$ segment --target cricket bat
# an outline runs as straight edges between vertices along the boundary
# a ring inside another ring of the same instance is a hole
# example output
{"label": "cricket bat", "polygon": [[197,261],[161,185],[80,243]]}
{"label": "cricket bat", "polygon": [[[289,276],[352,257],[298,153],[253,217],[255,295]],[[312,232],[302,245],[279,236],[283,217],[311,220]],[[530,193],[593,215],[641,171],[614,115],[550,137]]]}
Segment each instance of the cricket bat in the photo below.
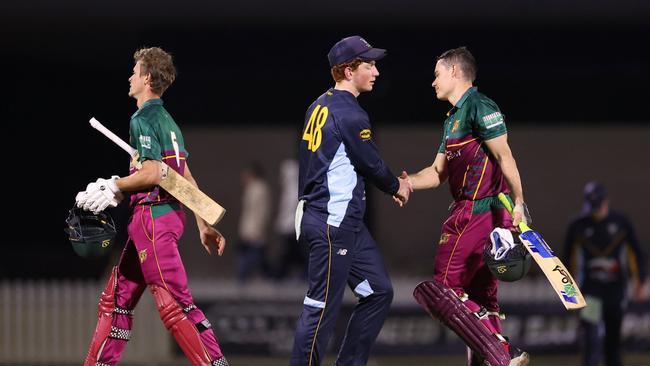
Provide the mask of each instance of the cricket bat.
{"label": "cricket bat", "polygon": [[[523,244],[544,273],[567,310],[574,310],[582,308],[586,306],[586,302],[577,285],[569,272],[564,265],[548,245],[540,234],[531,229],[526,223],[522,222],[518,225],[521,232],[519,236]],[[513,208],[509,200],[503,193],[499,193],[498,198],[511,215]]]}
{"label": "cricket bat", "polygon": [[[176,171],[172,169],[165,163],[161,161],[163,177],[158,185],[211,225],[214,225],[220,221],[225,213],[225,209],[191,183]],[[127,152],[131,157],[137,161],[137,150],[109,130],[93,117],[89,121],[92,127],[100,132]]]}

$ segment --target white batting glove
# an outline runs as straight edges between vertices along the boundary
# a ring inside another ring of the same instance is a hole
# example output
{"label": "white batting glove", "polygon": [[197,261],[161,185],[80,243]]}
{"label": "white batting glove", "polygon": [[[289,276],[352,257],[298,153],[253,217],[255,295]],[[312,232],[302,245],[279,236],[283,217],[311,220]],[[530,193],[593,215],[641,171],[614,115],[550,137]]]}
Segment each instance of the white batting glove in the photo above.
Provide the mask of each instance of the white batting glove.
{"label": "white batting glove", "polygon": [[75,199],[76,205],[76,207],[81,208],[85,205],[91,193],[95,192],[97,188],[97,184],[96,182],[92,182],[87,185],[87,186],[85,191],[81,191],[77,194]]}
{"label": "white batting glove", "polygon": [[521,204],[516,204],[513,210],[513,214],[517,214],[518,213],[520,214],[521,222],[523,222],[527,225],[531,225],[532,223],[532,218],[530,214],[526,204],[524,203],[519,203]]}
{"label": "white batting glove", "polygon": [[91,190],[87,190],[85,201],[82,209],[91,211],[96,214],[102,211],[108,207],[116,207],[124,197],[115,182],[120,176],[113,176],[108,179],[99,178],[95,183]]}

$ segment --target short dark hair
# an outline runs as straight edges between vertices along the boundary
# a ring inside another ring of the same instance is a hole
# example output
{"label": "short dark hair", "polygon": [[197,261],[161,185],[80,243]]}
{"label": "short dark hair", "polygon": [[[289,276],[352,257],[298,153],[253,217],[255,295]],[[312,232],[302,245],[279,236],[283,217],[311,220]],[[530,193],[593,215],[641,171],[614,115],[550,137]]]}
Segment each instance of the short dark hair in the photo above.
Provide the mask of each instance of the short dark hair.
{"label": "short dark hair", "polygon": [[141,62],[140,74],[145,75],[149,74],[151,78],[151,82],[150,86],[152,91],[156,94],[161,96],[173,82],[176,76],[176,70],[173,63],[172,56],[161,48],[155,47],[143,48],[136,51],[133,56],[136,63],[139,61]]}
{"label": "short dark hair", "polygon": [[448,50],[444,52],[439,56],[438,55],[437,61],[441,60],[448,66],[454,64],[458,64],[466,79],[472,82],[476,79],[477,69],[476,61],[474,57],[468,49],[465,46],[457,48]]}

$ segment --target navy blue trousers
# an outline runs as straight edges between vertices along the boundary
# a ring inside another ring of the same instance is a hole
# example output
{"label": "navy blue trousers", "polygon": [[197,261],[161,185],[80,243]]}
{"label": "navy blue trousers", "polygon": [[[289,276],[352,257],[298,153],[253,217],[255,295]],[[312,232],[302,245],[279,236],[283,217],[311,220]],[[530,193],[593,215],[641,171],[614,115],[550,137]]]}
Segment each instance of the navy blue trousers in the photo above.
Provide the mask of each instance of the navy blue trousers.
{"label": "navy blue trousers", "polygon": [[604,301],[603,308],[602,321],[595,324],[585,321],[581,321],[583,342],[583,353],[582,366],[598,366],[601,362],[603,354],[605,359],[605,366],[622,366],[621,341],[621,328],[625,307],[621,305],[621,301]]}
{"label": "navy blue trousers", "polygon": [[351,288],[359,300],[349,320],[345,335],[335,365],[342,366],[361,366],[367,364],[370,350],[383,324],[389,310],[393,295],[392,285],[384,264],[373,239],[365,226],[358,232],[344,230],[310,219],[306,214],[302,221],[299,245],[309,245],[309,257],[308,276],[309,288],[303,302],[303,310],[297,324],[291,361],[291,366],[319,366],[326,352],[328,343],[340,309],[346,285]]}

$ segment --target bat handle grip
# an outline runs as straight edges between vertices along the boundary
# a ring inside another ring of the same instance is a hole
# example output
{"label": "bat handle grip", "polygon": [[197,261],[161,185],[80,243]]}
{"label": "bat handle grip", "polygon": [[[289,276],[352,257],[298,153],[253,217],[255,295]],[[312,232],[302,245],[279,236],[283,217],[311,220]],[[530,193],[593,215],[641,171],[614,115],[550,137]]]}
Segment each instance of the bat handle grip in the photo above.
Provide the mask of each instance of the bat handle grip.
{"label": "bat handle grip", "polygon": [[133,157],[134,157],[137,151],[127,143],[105,127],[98,120],[93,117],[89,122],[91,126],[103,134],[112,141],[119,146]]}
{"label": "bat handle grip", "polygon": [[498,195],[498,198],[503,205],[510,214],[512,214],[513,208],[511,203],[507,196],[503,193],[501,191]]}
{"label": "bat handle grip", "polygon": [[[498,194],[498,198],[505,208],[511,215],[512,217],[513,213],[513,207],[510,201],[507,196],[503,193],[502,192]],[[519,228],[522,233],[531,230],[530,228],[525,222],[521,221],[518,226],[519,226]]]}

